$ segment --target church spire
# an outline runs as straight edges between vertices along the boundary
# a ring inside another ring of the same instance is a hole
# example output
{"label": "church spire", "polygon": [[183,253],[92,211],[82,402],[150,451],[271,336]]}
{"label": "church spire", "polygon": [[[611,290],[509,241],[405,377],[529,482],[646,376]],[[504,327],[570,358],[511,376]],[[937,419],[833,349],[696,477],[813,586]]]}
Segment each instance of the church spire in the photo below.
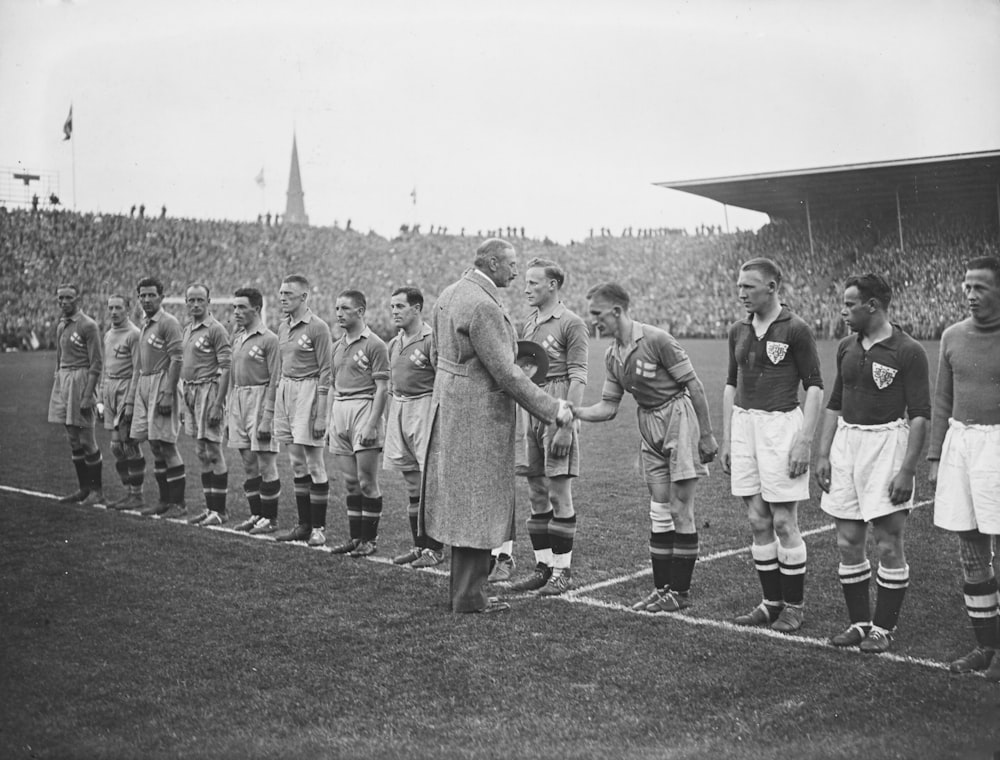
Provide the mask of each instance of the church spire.
{"label": "church spire", "polygon": [[289,224],[301,224],[308,225],[308,217],[305,212],[304,201],[299,165],[296,136],[293,131],[293,143],[285,214],[282,222]]}

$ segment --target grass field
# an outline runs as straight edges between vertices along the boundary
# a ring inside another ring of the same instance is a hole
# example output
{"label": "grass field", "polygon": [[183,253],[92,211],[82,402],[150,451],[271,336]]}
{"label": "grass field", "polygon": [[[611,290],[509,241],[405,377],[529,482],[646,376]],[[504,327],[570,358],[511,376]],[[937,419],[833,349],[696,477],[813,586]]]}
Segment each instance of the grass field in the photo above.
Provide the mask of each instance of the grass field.
{"label": "grass field", "polygon": [[[387,559],[409,545],[402,478],[385,472],[380,554],[373,560],[354,560],[295,545],[102,510],[59,506],[49,495],[72,491],[75,482],[62,429],[44,423],[53,354],[0,354],[0,651],[0,758],[178,757],[577,758],[991,758],[1000,748],[1000,688],[977,676],[951,677],[944,664],[974,644],[963,610],[955,540],[933,527],[929,505],[910,516],[907,546],[912,582],[892,655],[877,656],[834,650],[824,640],[846,624],[833,534],[815,499],[801,510],[810,553],[806,626],[792,637],[732,627],[726,622],[760,600],[744,513],[717,466],[699,486],[697,505],[702,554],[694,579],[694,606],[680,616],[631,613],[626,607],[649,590],[647,495],[636,470],[637,433],[630,399],[615,422],[583,427],[584,473],[574,487],[580,526],[573,559],[577,589],[566,598],[513,597],[511,612],[496,617],[448,615],[446,573],[396,568]],[[709,394],[718,431],[726,357],[723,342],[686,342]],[[342,486],[333,483],[328,533],[331,544],[346,533]],[[230,511],[237,519],[246,514],[238,458],[230,455]],[[594,343],[588,400],[601,390],[603,343]],[[283,464],[282,525],[294,520],[290,473]],[[523,520],[519,520],[518,569],[533,565]],[[830,387],[834,345],[820,346]],[[181,449],[190,473],[196,470],[193,448],[185,438]],[[927,502],[932,495],[921,470],[916,499]],[[195,477],[189,475],[188,502],[201,504]],[[104,469],[111,496],[118,493],[111,464]],[[526,491],[520,486],[519,519],[527,515]],[[149,474],[145,494],[152,499],[155,487]],[[937,345],[928,344],[934,371]]]}

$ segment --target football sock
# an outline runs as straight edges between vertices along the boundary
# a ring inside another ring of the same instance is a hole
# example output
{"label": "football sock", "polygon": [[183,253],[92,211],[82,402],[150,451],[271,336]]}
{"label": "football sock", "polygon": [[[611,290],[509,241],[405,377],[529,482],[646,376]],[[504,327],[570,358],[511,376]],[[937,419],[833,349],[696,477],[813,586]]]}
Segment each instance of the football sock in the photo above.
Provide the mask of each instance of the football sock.
{"label": "football sock", "polygon": [[320,483],[312,482],[309,492],[310,505],[311,509],[311,524],[313,528],[324,528],[326,520],[328,499],[329,495],[329,482],[325,481]]}
{"label": "football sock", "polygon": [[261,493],[262,481],[262,476],[256,476],[245,480],[243,485],[244,491],[250,510],[250,516],[262,516],[262,497]]}
{"label": "football sock", "polygon": [[270,481],[262,481],[260,487],[260,500],[261,516],[270,520],[276,520],[277,518],[279,499],[281,487],[280,480],[276,480]]}
{"label": "football sock", "polygon": [[159,460],[154,460],[154,476],[158,487],[159,495],[159,502],[164,503],[169,502],[169,493],[167,488],[166,475],[167,470],[165,461]]}
{"label": "football sock", "polygon": [[376,497],[361,497],[362,517],[361,532],[362,530],[362,541],[375,541],[377,538],[379,522],[383,506],[383,496]]}
{"label": "football sock", "polygon": [[419,508],[420,500],[420,496],[410,496],[407,511],[414,546],[421,546],[418,535]]}
{"label": "football sock", "polygon": [[778,559],[782,597],[785,603],[798,606],[803,604],[807,554],[806,544],[802,543],[796,547],[786,548],[778,544]]}
{"label": "football sock", "polygon": [[228,482],[228,471],[221,473],[213,473],[212,478],[211,501],[211,509],[221,515],[225,515],[227,508]]}
{"label": "football sock", "polygon": [[167,496],[170,503],[182,505],[185,503],[186,482],[185,467],[183,463],[171,468],[167,468],[164,476],[165,480]]}
{"label": "football sock", "polygon": [[850,622],[867,624],[871,622],[869,591],[871,575],[871,564],[866,558],[863,562],[853,565],[840,564],[838,570],[839,577],[848,612]]}
{"label": "football sock", "polygon": [[778,553],[779,544],[777,540],[770,544],[764,545],[752,544],[751,551],[762,589],[764,602],[780,606],[783,598],[781,574],[779,570]]}
{"label": "football sock", "polygon": [[676,532],[672,530],[668,532],[650,532],[649,548],[653,574],[654,586],[658,589],[664,589],[671,585],[671,574]]}
{"label": "football sock", "polygon": [[551,568],[567,569],[571,566],[573,545],[577,526],[577,519],[575,514],[566,518],[553,517],[548,526],[548,536],[551,547]]}
{"label": "football sock", "polygon": [[210,472],[202,472],[200,477],[206,506],[208,510],[214,510],[213,501],[213,473],[209,471]]}
{"label": "football sock", "polygon": [[298,525],[311,526],[311,512],[310,489],[312,481],[309,475],[293,477],[294,493],[298,517]]}
{"label": "football sock", "polygon": [[123,486],[127,486],[130,485],[130,476],[129,461],[121,459],[116,459],[115,464],[115,469]]}
{"label": "football sock", "polygon": [[677,532],[675,539],[670,575],[670,589],[679,593],[686,593],[690,590],[691,580],[699,551],[699,537],[697,532],[687,534]]}
{"label": "football sock", "polygon": [[94,491],[102,492],[102,475],[103,459],[100,450],[85,455],[85,461],[89,488]]}
{"label": "football sock", "polygon": [[129,484],[134,487],[138,487],[141,490],[144,480],[146,461],[141,455],[128,460],[130,480]]}
{"label": "football sock", "polygon": [[997,625],[1000,620],[1000,602],[996,577],[988,580],[976,583],[964,583],[964,592],[967,612],[978,644],[983,647],[996,649],[1000,644],[1000,632]]}
{"label": "football sock", "polygon": [[349,525],[349,534],[351,539],[360,541],[362,536],[362,519],[363,497],[359,494],[346,496],[346,502]]}
{"label": "football sock", "polygon": [[909,581],[909,566],[905,565],[901,568],[887,568],[880,565],[876,576],[877,588],[875,609],[873,624],[888,631],[893,631],[898,621]]}
{"label": "football sock", "polygon": [[85,449],[71,449],[71,456],[75,471],[78,479],[78,483],[81,490],[87,490],[88,486],[87,468],[85,459],[86,455]]}
{"label": "football sock", "polygon": [[553,551],[550,533],[550,523],[553,518],[553,510],[531,515],[526,522],[527,529],[533,549],[536,562],[539,562],[548,566],[552,566],[552,557]]}

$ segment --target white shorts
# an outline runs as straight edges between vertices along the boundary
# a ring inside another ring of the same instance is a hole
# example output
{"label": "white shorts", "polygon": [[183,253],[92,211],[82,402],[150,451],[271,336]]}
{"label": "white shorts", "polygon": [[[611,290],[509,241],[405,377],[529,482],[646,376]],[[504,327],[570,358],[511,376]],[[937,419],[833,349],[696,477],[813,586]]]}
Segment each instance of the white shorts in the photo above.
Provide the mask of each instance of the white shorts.
{"label": "white shorts", "polygon": [[950,418],[941,454],[935,497],[934,525],[953,532],[978,530],[983,534],[1000,535],[1000,425],[966,425]]}
{"label": "white shorts", "polygon": [[121,425],[124,414],[128,391],[132,378],[106,378],[102,384],[99,396],[101,401],[104,405],[104,427],[108,430],[115,430]]}
{"label": "white shorts", "polygon": [[788,474],[790,449],[803,424],[803,415],[799,407],[787,412],[767,412],[734,407],[731,423],[731,491],[734,496],[752,496],[760,494],[767,503],[782,503],[803,501],[809,498],[809,470],[793,480]]}
{"label": "white shorts", "polygon": [[889,495],[889,486],[904,462],[909,436],[909,424],[903,419],[888,424],[865,426],[845,423],[842,418],[838,418],[838,425],[830,453],[831,477],[829,493],[824,493],[821,498],[821,509],[836,519],[869,521],[900,511],[912,509],[913,498],[904,503],[892,504]]}
{"label": "white shorts", "polygon": [[162,388],[164,395],[169,392],[165,387],[168,379],[166,369],[155,374],[139,376],[134,403],[134,411],[129,438],[138,441],[154,440],[169,443],[176,443],[181,429],[180,414],[180,394],[176,387],[172,390],[173,401],[170,416],[162,416],[155,412]]}
{"label": "white shorts", "polygon": [[425,454],[430,427],[432,407],[432,393],[412,398],[389,396],[388,409],[383,457],[383,469],[405,472],[420,471]]}
{"label": "white shorts", "polygon": [[385,427],[384,418],[380,417],[378,420],[375,444],[362,445],[362,429],[369,420],[374,402],[371,398],[332,399],[329,415],[328,434],[328,449],[332,454],[344,456],[352,456],[361,451],[370,450],[381,450],[385,439]]}
{"label": "white shorts", "polygon": [[205,382],[181,382],[182,418],[185,433],[192,438],[218,443],[222,443],[225,427],[225,411],[223,410],[221,421],[213,427],[210,422],[210,415],[211,409],[218,397],[219,387],[218,379]]}
{"label": "white shorts", "polygon": [[48,409],[48,422],[84,428],[95,428],[96,410],[93,406],[85,415],[80,408],[89,378],[89,368],[78,368],[74,369],[60,369],[56,372]]}
{"label": "white shorts", "polygon": [[228,447],[256,452],[277,452],[280,446],[274,435],[264,443],[257,438],[257,430],[261,417],[268,388],[267,384],[257,386],[233,386],[227,398],[228,436]]}
{"label": "white shorts", "polygon": [[318,380],[314,377],[299,379],[282,377],[277,388],[273,424],[272,437],[282,444],[296,444],[317,447],[324,446],[324,439],[313,437],[313,426],[316,413],[318,390]]}

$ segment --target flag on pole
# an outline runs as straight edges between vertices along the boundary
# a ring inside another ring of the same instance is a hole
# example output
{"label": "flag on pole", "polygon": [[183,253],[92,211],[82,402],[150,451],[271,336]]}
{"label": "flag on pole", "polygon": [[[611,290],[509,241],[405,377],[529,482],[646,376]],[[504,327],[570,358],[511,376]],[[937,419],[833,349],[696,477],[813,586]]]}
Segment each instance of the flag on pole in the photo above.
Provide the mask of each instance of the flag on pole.
{"label": "flag on pole", "polygon": [[416,205],[417,199],[417,194],[416,187],[414,186],[410,194],[412,199],[413,205]]}
{"label": "flag on pole", "polygon": [[264,188],[265,186],[264,169],[263,166],[255,178],[255,182],[259,187]]}
{"label": "flag on pole", "polygon": [[67,141],[71,139],[73,128],[73,114],[72,103],[63,127],[64,137],[64,141]]}

